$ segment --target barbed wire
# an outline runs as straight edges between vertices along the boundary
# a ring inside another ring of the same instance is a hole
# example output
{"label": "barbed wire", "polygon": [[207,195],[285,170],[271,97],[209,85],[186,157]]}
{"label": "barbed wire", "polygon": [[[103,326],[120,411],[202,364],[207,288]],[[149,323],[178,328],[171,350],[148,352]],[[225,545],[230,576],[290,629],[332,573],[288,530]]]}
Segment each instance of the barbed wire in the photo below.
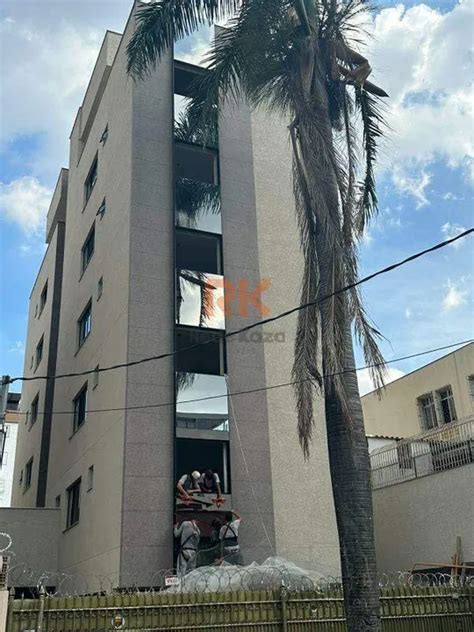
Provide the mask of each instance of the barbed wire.
{"label": "barbed wire", "polygon": [[[182,578],[177,578],[175,569],[171,568],[129,577],[112,573],[108,575],[72,573],[67,573],[59,571],[35,570],[23,562],[11,567],[8,572],[8,587],[15,586],[28,592],[30,597],[41,592],[50,597],[123,594],[130,595],[145,593],[224,593],[240,591],[278,590],[284,587],[290,592],[297,593],[303,592],[322,593],[342,589],[342,580],[340,576],[322,575],[303,570],[278,558],[270,558],[261,565],[255,563],[243,567],[227,565],[199,567]],[[417,572],[393,571],[380,573],[378,577],[379,589],[385,589],[405,586],[420,587],[439,586],[462,587],[474,587],[474,576],[453,575],[445,572]]]}

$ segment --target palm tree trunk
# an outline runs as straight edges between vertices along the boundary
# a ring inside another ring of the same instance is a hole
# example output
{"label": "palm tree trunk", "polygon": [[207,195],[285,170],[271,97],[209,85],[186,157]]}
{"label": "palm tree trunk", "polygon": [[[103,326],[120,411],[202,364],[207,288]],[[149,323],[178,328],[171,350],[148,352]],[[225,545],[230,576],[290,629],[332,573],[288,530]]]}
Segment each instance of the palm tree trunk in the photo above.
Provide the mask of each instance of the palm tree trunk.
{"label": "palm tree trunk", "polygon": [[341,565],[347,626],[350,632],[381,631],[379,614],[379,590],[377,580],[370,475],[370,464],[362,410],[354,364],[354,357],[350,328],[348,324],[346,334],[346,368],[352,371],[344,375],[344,379],[348,398],[348,412],[344,412],[339,399],[332,388],[325,396],[325,406],[330,469],[340,545]]}

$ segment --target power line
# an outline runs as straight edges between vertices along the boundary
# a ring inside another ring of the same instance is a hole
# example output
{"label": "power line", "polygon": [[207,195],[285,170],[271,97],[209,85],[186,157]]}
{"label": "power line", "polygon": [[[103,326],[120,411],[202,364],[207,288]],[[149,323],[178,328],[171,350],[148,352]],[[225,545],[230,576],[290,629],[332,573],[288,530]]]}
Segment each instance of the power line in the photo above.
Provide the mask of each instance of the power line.
{"label": "power line", "polygon": [[275,316],[264,319],[233,331],[227,332],[211,337],[207,340],[198,342],[181,349],[137,360],[79,372],[74,372],[51,376],[34,376],[28,377],[24,376],[11,378],[8,383],[13,383],[17,381],[56,380],[71,377],[77,377],[100,373],[168,358],[200,346],[224,339],[276,321],[309,307],[317,305],[335,296],[369,281],[381,275],[394,270],[429,253],[444,247],[474,232],[474,228],[470,228],[456,236],[436,244],[424,250],[418,252],[402,260],[375,272],[353,283],[338,289],[331,293],[316,300],[305,303],[283,312]]}
{"label": "power line", "polygon": [[[473,338],[446,345],[388,360],[383,363],[377,363],[358,367],[324,375],[323,378],[334,377],[355,371],[357,372],[365,369],[376,368],[385,364],[390,364],[422,356],[473,342]],[[186,404],[207,401],[248,394],[273,390],[279,388],[290,386],[308,381],[313,381],[313,378],[305,378],[307,379],[287,382],[269,386],[239,391],[232,392],[180,401],[179,404]],[[118,412],[129,410],[133,410],[154,409],[176,405],[174,401],[154,404],[87,410],[87,414],[93,413]],[[51,415],[73,415],[72,410],[66,411],[53,411]],[[27,412],[19,412],[15,411],[16,414],[23,415],[27,415]],[[43,411],[36,413],[42,415],[47,414]]]}

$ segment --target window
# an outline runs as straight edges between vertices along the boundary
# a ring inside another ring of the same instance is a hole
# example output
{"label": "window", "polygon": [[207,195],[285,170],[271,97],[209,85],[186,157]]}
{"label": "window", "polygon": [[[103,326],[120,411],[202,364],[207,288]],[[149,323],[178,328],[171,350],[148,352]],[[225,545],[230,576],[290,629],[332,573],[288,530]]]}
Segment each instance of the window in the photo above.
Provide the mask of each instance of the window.
{"label": "window", "polygon": [[217,152],[212,150],[197,146],[190,145],[178,142],[175,145],[175,175],[179,178],[188,178],[203,183],[213,184],[218,184],[218,169]]}
{"label": "window", "polygon": [[92,315],[91,302],[90,300],[78,321],[78,346],[80,347],[84,342],[89,335],[91,331],[91,317]]}
{"label": "window", "polygon": [[46,281],[40,296],[40,301],[39,314],[41,315],[42,312],[45,306],[47,301],[48,289],[48,282]]}
{"label": "window", "polygon": [[437,426],[436,410],[433,396],[432,394],[428,394],[418,398],[418,404],[421,420],[421,424],[423,429],[427,430],[433,428]]}
{"label": "window", "polygon": [[199,467],[201,472],[208,468],[219,475],[222,492],[226,494],[231,493],[230,474],[229,451],[229,443],[226,441],[195,439],[183,439],[176,440],[176,462],[177,472],[183,473],[190,472]]}
{"label": "window", "polygon": [[81,477],[66,489],[67,497],[67,513],[66,528],[70,528],[79,522],[80,512],[80,501],[81,481]]}
{"label": "window", "polygon": [[102,219],[106,211],[106,199],[104,198],[101,204],[96,213],[96,216],[99,216],[101,220]]}
{"label": "window", "polygon": [[[209,332],[195,328],[181,327],[176,327],[176,348],[177,352],[176,359],[176,367],[179,372],[218,375],[225,374],[225,351],[224,340],[222,336],[217,336],[215,332]],[[194,348],[187,349],[189,346]]]}
{"label": "window", "polygon": [[42,359],[43,355],[44,336],[42,336],[36,348],[35,359],[35,370],[39,365]]}
{"label": "window", "polygon": [[28,462],[25,467],[25,476],[24,483],[25,491],[31,486],[32,478],[33,458],[31,458]]}
{"label": "window", "polygon": [[79,392],[76,396],[73,401],[73,432],[75,432],[84,424],[86,420],[87,408],[87,382]]}
{"label": "window", "polygon": [[455,408],[454,400],[452,392],[451,385],[437,391],[437,396],[439,404],[441,415],[441,421],[444,423],[449,423],[457,419]]}
{"label": "window", "polygon": [[24,473],[23,468],[20,473],[19,481],[19,485],[22,486],[23,482],[23,475]]}
{"label": "window", "polygon": [[36,422],[38,417],[39,397],[39,392],[34,399],[31,405],[31,418],[30,416],[31,421],[31,425],[32,425]]}
{"label": "window", "polygon": [[34,356],[31,357],[30,365],[30,369],[32,369],[34,365]]}
{"label": "window", "polygon": [[61,497],[62,496],[58,495],[55,498],[55,506],[56,508],[60,508],[61,504]]}
{"label": "window", "polygon": [[95,368],[93,376],[93,389],[94,389],[98,386],[99,382],[99,366],[98,364]]}
{"label": "window", "polygon": [[98,159],[97,154],[94,159],[85,182],[84,189],[85,187],[85,204],[88,201],[97,181],[98,173]]}
{"label": "window", "polygon": [[81,251],[81,274],[85,271],[89,263],[92,258],[94,252],[95,242],[95,223],[94,223],[85,241]]}
{"label": "window", "polygon": [[474,401],[474,375],[470,375],[469,377],[468,375],[468,383],[470,396],[472,401]]}
{"label": "window", "polygon": [[220,236],[179,229],[176,232],[176,265],[178,269],[222,275],[221,248]]}
{"label": "window", "polygon": [[35,310],[35,316],[34,314],[35,318],[36,318],[38,314],[38,306],[36,303]]}
{"label": "window", "polygon": [[100,138],[100,140],[99,142],[103,145],[101,146],[105,146],[106,143],[108,138],[108,124],[107,124]]}
{"label": "window", "polygon": [[98,279],[97,290],[97,300],[99,300],[101,298],[103,290],[103,277],[100,277],[99,281]]}
{"label": "window", "polygon": [[94,467],[93,465],[88,468],[87,486],[87,490],[88,492],[92,490],[93,488],[94,471]]}

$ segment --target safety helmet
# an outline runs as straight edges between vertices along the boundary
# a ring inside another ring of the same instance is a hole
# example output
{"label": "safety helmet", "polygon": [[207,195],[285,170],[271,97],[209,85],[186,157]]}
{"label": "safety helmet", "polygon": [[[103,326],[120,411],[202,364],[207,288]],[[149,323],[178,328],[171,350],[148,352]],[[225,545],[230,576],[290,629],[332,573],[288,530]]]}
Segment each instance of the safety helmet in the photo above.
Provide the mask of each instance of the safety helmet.
{"label": "safety helmet", "polygon": [[192,472],[192,478],[196,480],[200,478],[201,475],[199,471],[196,470]]}

